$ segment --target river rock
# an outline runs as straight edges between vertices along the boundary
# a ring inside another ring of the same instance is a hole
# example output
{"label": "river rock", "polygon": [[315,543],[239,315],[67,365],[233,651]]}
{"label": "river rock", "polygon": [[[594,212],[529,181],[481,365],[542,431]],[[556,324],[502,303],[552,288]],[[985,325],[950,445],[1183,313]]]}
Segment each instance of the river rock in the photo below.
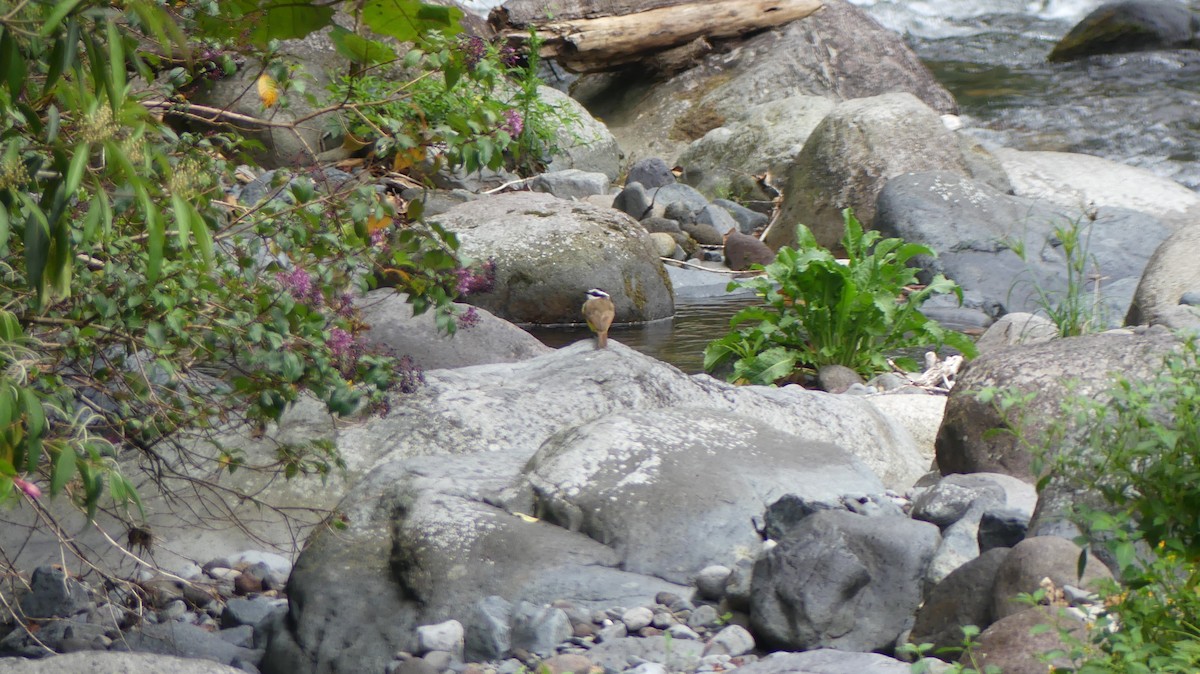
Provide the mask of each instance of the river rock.
{"label": "river rock", "polygon": [[936,526],[902,517],[866,517],[843,511],[819,511],[801,521],[788,537],[766,552],[754,566],[750,620],[761,640],[785,649],[805,650],[823,648],[865,652],[890,648],[909,624],[921,600],[921,579],[940,539]]}
{"label": "river rock", "polygon": [[[1108,333],[1060,339],[1040,344],[1015,346],[979,356],[960,371],[957,384],[950,395],[937,441],[937,463],[943,473],[996,472],[1014,476],[1031,483],[1036,479],[1031,470],[1031,457],[1026,445],[1017,440],[1016,434],[992,429],[1011,429],[1019,414],[1025,425],[1019,432],[1026,438],[1035,438],[1046,429],[1051,420],[1065,419],[1061,405],[1072,396],[1100,398],[1111,385],[1113,375],[1118,374],[1136,381],[1153,377],[1160,371],[1161,358],[1178,343],[1171,335],[1160,332],[1149,332],[1141,335]],[[1038,394],[1022,409],[1001,414],[996,402],[981,402],[976,395],[987,386],[1010,391],[1018,395],[1033,392]]]}
{"label": "river rock", "polygon": [[1072,541],[1056,536],[1036,536],[1024,540],[1014,547],[997,569],[995,581],[992,588],[992,614],[996,620],[1027,610],[1028,605],[1015,599],[1022,593],[1032,593],[1040,588],[1043,579],[1049,578],[1059,590],[1068,585],[1095,592],[1101,589],[1099,583],[1114,579],[1106,566],[1094,560],[1087,565],[1082,576],[1077,572],[1082,549]]}
{"label": "river rock", "polygon": [[1060,205],[1075,217],[1092,208],[1111,207],[1142,212],[1159,219],[1173,231],[1179,227],[1195,221],[1200,214],[1200,196],[1195,191],[1143,168],[1126,165],[1110,160],[1085,154],[1043,151],[1023,151],[999,147],[993,152],[1010,178],[1016,195]]}
{"label": "river rock", "polygon": [[878,653],[850,652],[832,649],[816,649],[804,652],[781,652],[773,653],[756,662],[738,668],[739,674],[909,674],[912,665]]}
{"label": "river rock", "polygon": [[1055,46],[1048,57],[1050,61],[1067,61],[1094,55],[1183,48],[1194,49],[1198,47],[1197,32],[1200,18],[1186,6],[1176,2],[1153,0],[1123,0],[1116,2],[1108,2],[1095,9],[1074,26]]}
{"label": "river rock", "polygon": [[650,189],[664,186],[676,182],[675,176],[668,164],[658,157],[649,157],[636,162],[630,167],[625,180],[626,185],[636,182]]}
{"label": "river rock", "polygon": [[[978,666],[981,671],[993,666],[1005,674],[1044,674],[1052,668],[1070,668],[1075,664],[1065,657],[1054,658],[1049,664],[1042,657],[1052,651],[1069,651],[1073,644],[1086,643],[1088,638],[1086,626],[1081,619],[1064,613],[1057,607],[1034,607],[996,621],[979,635],[977,644],[973,650],[973,660],[964,655],[959,661],[966,666]],[[1060,630],[1069,633],[1069,640],[1062,639]]]}
{"label": "river rock", "polygon": [[414,317],[412,306],[405,300],[405,296],[389,288],[370,292],[357,302],[365,323],[370,326],[364,339],[369,343],[386,347],[396,354],[411,356],[416,365],[424,369],[453,368],[489,363],[510,362],[528,359],[552,350],[527,332],[483,309],[455,302],[455,310],[460,317],[473,309],[476,322],[462,325],[453,335],[448,335],[437,327],[433,310]]}
{"label": "river rock", "polygon": [[246,670],[232,667],[208,660],[192,659],[160,654],[93,651],[57,655],[41,659],[30,660],[15,658],[0,660],[0,673],[7,674],[106,674],[119,671],[123,674],[246,674]]}
{"label": "river rock", "polygon": [[731,270],[738,271],[746,270],[755,264],[765,266],[774,261],[775,253],[765,244],[756,237],[732,230],[725,234],[723,248],[726,264]]}
{"label": "river rock", "polygon": [[816,500],[835,501],[844,494],[882,492],[883,486],[868,467],[840,447],[777,431],[766,424],[700,408],[677,408],[610,415],[549,440],[531,459],[527,471],[537,502],[537,511],[550,522],[607,544],[619,554],[623,570],[651,574],[684,585],[699,571],[714,562],[730,564],[740,555],[752,555],[761,541],[750,521],[761,513],[763,505],[791,492]]}
{"label": "river rock", "polygon": [[[956,173],[927,171],[893,178],[879,193],[876,227],[881,233],[928,246],[938,254],[936,258],[919,257],[923,281],[940,272],[960,284],[966,293],[977,295],[985,307],[991,307],[995,318],[1007,312],[1036,312],[1042,309],[1043,295],[1054,305],[1062,301],[1070,290],[1067,260],[1055,231],[1079,221],[1090,264],[1105,276],[1100,288],[1101,304],[1095,308],[1101,327],[1120,325],[1133,295],[1133,290],[1157,244],[1168,236],[1171,229],[1150,215],[1112,206],[1093,210],[1094,220],[1054,204],[1004,194]],[[1021,260],[1012,248],[1019,244],[1026,249],[1026,260]],[[1080,291],[1091,297],[1094,288],[1084,280]]]}
{"label": "river rock", "polygon": [[34,620],[67,617],[89,606],[90,597],[86,587],[74,578],[70,578],[65,570],[59,566],[44,565],[35,569],[31,577],[28,591],[21,595],[18,604],[22,618]]}
{"label": "river rock", "polygon": [[877,195],[888,180],[903,173],[944,170],[966,175],[969,171],[954,133],[946,128],[936,111],[909,93],[895,93],[847,101],[834,108],[813,131],[803,149],[787,170],[788,191],[784,195],[779,216],[765,234],[764,241],[774,249],[796,246],[795,225],[800,222],[810,228],[820,246],[837,248],[843,233],[843,209],[850,207],[867,229],[875,220]]}
{"label": "river rock", "polygon": [[[676,408],[697,408],[744,417],[750,427],[763,424],[811,443],[833,443],[851,451],[889,486],[904,490],[924,472],[922,462],[908,434],[861,399],[798,389],[733,386],[704,375],[691,376],[613,342],[605,351],[582,342],[527,361],[427,372],[425,385],[413,393],[391,399],[392,413],[338,430],[337,444],[356,459],[351,469],[365,478],[353,484],[339,507],[349,522],[344,531],[319,530],[299,557],[288,586],[289,616],[272,631],[265,671],[271,674],[312,674],[318,671],[381,671],[399,650],[414,650],[414,627],[455,618],[463,622],[478,600],[491,595],[541,605],[561,598],[585,608],[649,605],[660,590],[686,596],[689,587],[621,569],[622,552],[541,518],[525,471],[530,459],[546,441],[633,412],[661,411],[668,420]],[[606,503],[597,520],[616,517],[631,503]],[[677,438],[678,424],[668,424],[671,433],[642,429],[652,437]],[[696,567],[727,561],[729,553]],[[705,445],[685,434],[700,453]],[[669,557],[654,568],[671,569]]]}
{"label": "river rock", "polygon": [[465,647],[464,655],[468,662],[498,660],[506,656],[511,650],[512,645],[511,632],[511,624],[513,609],[512,603],[499,596],[494,595],[478,600],[466,620],[464,641]]}
{"label": "river rock", "polygon": [[509,321],[540,324],[581,323],[580,309],[588,288],[605,288],[614,299],[617,323],[648,321],[671,316],[674,310],[670,283],[644,228],[620,213],[581,202],[564,201],[543,193],[515,192],[464,203],[437,217],[437,222],[459,236],[461,253],[478,260],[496,260],[495,284],[490,291],[466,296],[467,301]]}
{"label": "river rock", "polygon": [[898,35],[882,27],[863,10],[844,0],[827,0],[820,11],[802,20],[729,43],[727,47],[697,60],[697,65],[663,82],[655,72],[638,72],[626,77],[586,76],[574,85],[573,92],[595,114],[605,120],[631,161],[658,156],[669,165],[677,164],[681,152],[692,142],[753,106],[799,95],[822,96],[841,101],[899,91],[911,92],[939,112],[954,112],[957,108],[952,95],[942,87]]}
{"label": "river rock", "polygon": [[623,155],[616,139],[605,124],[596,119],[583,105],[569,95],[547,86],[538,86],[538,95],[543,103],[555,109],[552,118],[555,123],[555,149],[547,166],[548,171],[575,169],[590,173],[603,173],[610,184],[618,178],[623,162]]}
{"label": "river rock", "polygon": [[750,209],[737,202],[726,199],[716,198],[712,203],[727,210],[738,224],[739,231],[744,234],[750,234],[767,225],[769,220],[767,215]]}
{"label": "river rock", "polygon": [[236,666],[239,661],[257,665],[262,658],[262,652],[237,646],[226,641],[219,636],[198,626],[179,622],[168,622],[160,624],[146,624],[139,629],[125,632],[124,637],[113,644],[112,650],[124,650],[162,654],[215,661],[225,665]]}
{"label": "river rock", "polygon": [[1126,320],[1127,325],[1163,325],[1174,330],[1200,330],[1200,307],[1183,303],[1184,294],[1200,290],[1200,265],[1196,265],[1196,256],[1200,246],[1200,226],[1193,224],[1181,228],[1159,246],[1148,263],[1135,292]]}
{"label": "river rock", "polygon": [[584,200],[589,196],[606,194],[611,181],[607,175],[597,172],[589,172],[576,169],[566,169],[538,174],[529,184],[531,190],[548,193],[560,199],[571,200]]}
{"label": "river rock", "polygon": [[786,191],[786,170],[800,152],[813,129],[835,106],[835,102],[823,96],[799,95],[747,107],[739,116],[728,120],[725,125],[711,130],[690,144],[677,160],[684,169],[682,179],[709,197],[728,196],[745,199],[768,199],[756,177],[768,172],[773,177],[775,189]]}
{"label": "river rock", "polygon": [[962,626],[973,625],[983,630],[994,621],[992,610],[992,591],[997,571],[1009,552],[1008,548],[995,548],[984,553],[960,566],[931,587],[924,602],[916,615],[916,621],[909,640],[913,643],[934,643],[934,652],[940,649],[961,646],[963,638]]}
{"label": "river rock", "polygon": [[1014,312],[1003,315],[985,331],[976,342],[976,346],[980,353],[984,353],[1017,344],[1033,344],[1046,342],[1059,337],[1057,326],[1044,316],[1023,312]]}

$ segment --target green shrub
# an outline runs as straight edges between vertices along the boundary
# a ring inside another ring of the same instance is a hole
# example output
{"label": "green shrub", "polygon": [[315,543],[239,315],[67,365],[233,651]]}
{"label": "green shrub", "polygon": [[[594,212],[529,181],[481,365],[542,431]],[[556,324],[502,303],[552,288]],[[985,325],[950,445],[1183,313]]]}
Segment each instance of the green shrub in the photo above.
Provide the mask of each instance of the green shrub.
{"label": "green shrub", "polygon": [[[311,177],[277,174],[279,198],[247,209],[228,205],[223,187],[234,184],[233,161],[243,146],[233,132],[178,133],[152,114],[133,85],[135,73],[149,82],[180,46],[181,33],[156,2],[27,2],[0,17],[0,481],[0,503],[16,495],[40,496],[39,480],[53,493],[69,492],[91,517],[105,494],[119,503],[139,503],[131,481],[117,470],[117,459],[135,449],[159,475],[199,462],[176,437],[183,428],[202,432],[245,422],[261,428],[303,395],[315,395],[334,414],[386,410],[389,392],[413,387],[421,375],[409,362],[365,347],[354,298],[383,276],[406,292],[418,313],[432,307],[444,329],[455,327],[450,304],[461,279],[455,238],[436,226],[412,222],[369,186],[334,189]],[[332,9],[300,0],[281,9],[277,3],[212,3],[210,9],[241,14],[216,22],[224,28],[253,26],[248,36],[262,43],[327,26]],[[293,474],[331,474],[341,461],[327,446],[282,449],[273,464],[254,467]],[[367,2],[383,25],[413,36],[445,24],[447,8],[431,8],[428,17],[394,26],[382,2]],[[207,466],[215,471],[251,467],[232,449]],[[188,105],[180,98],[175,113],[186,114]]]}
{"label": "green shrub", "polygon": [[[1052,240],[1064,258],[1066,277],[1066,288],[1061,291],[1051,291],[1031,278],[1024,282],[1032,287],[1037,305],[1057,327],[1059,335],[1063,337],[1076,336],[1105,329],[1105,319],[1100,293],[1098,264],[1090,251],[1090,241],[1096,216],[1094,212],[1088,215],[1086,224],[1081,217],[1055,228],[1052,233]],[[1032,278],[1032,265],[1029,259],[1029,252],[1022,241],[1012,240],[1007,244],[1027,266],[1027,270]],[[1092,289],[1088,288],[1088,281],[1092,281]]]}
{"label": "green shrub", "polygon": [[961,288],[940,274],[923,288],[908,292],[917,281],[917,269],[907,265],[915,256],[934,256],[929,248],[897,239],[882,239],[878,231],[865,231],[850,209],[844,210],[845,233],[841,243],[849,258],[844,265],[818,244],[808,227],[797,226],[798,249],[783,247],[773,262],[764,268],[766,275],[729,284],[729,289],[752,288],[765,304],[744,309],[731,319],[731,333],[706,347],[705,368],[710,370],[732,360],[732,380],[766,385],[796,376],[798,370],[813,372],[827,364],[840,364],[867,375],[889,369],[889,356],[900,366],[915,369],[913,359],[897,355],[897,351],[911,347],[951,346],[970,356],[975,354],[974,344],[963,334],[946,330],[919,312],[921,305],[934,294],[954,292],[961,299]]}

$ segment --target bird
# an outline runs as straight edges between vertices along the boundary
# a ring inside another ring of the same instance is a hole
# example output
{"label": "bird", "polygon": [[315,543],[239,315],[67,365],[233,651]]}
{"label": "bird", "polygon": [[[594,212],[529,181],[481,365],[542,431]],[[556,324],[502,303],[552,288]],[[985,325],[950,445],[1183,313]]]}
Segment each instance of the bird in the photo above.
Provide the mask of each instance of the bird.
{"label": "bird", "polygon": [[608,331],[615,316],[615,307],[608,293],[600,289],[593,288],[587,291],[587,298],[582,307],[582,312],[590,329],[597,334],[597,349],[606,348]]}

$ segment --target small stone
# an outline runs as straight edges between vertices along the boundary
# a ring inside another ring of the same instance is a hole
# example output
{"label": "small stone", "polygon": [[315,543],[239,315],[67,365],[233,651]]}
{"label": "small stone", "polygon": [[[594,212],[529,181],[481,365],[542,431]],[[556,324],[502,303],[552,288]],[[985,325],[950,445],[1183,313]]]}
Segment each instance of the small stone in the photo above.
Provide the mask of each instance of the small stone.
{"label": "small stone", "polygon": [[722,620],[715,607],[708,605],[702,605],[692,612],[686,624],[692,628],[706,628],[718,626]]}
{"label": "small stone", "polygon": [[443,672],[449,669],[456,660],[454,654],[448,651],[440,650],[433,650],[423,654],[422,659],[437,671]]}
{"label": "small stone", "polygon": [[187,612],[187,605],[181,600],[175,600],[170,602],[160,611],[159,616],[161,622],[165,622],[171,620],[177,620],[183,617]]}
{"label": "small stone", "polygon": [[207,575],[215,580],[233,582],[241,575],[241,572],[231,568],[225,567],[214,567],[206,571]]}
{"label": "small stone", "polygon": [[686,625],[680,624],[675,624],[668,627],[665,631],[665,633],[676,639],[696,640],[700,640],[700,635],[695,631]]}
{"label": "small stone", "polygon": [[[560,654],[548,658],[541,663],[542,667],[546,668],[550,674],[587,674],[591,671],[593,664],[591,660],[585,655],[573,654]],[[537,671],[542,671],[540,666]]]}
{"label": "small stone", "polygon": [[273,613],[277,611],[286,611],[287,605],[285,600],[273,599],[258,597],[250,599],[238,597],[229,600],[220,614],[222,624],[226,627],[233,627],[241,625],[258,626]]}
{"label": "small stone", "polygon": [[560,609],[549,607],[538,607],[527,602],[519,602],[513,612],[511,637],[514,650],[520,648],[543,657],[552,654],[557,646],[572,635],[572,626],[565,612]]}
{"label": "small stone", "polygon": [[422,659],[418,658],[410,658],[404,660],[394,661],[388,664],[385,670],[385,674],[440,674],[440,671]]}
{"label": "small stone", "polygon": [[650,624],[659,629],[666,629],[671,626],[677,624],[678,620],[671,613],[663,611],[655,613]]}
{"label": "small stone", "polygon": [[650,625],[653,619],[654,614],[649,608],[643,607],[636,607],[626,611],[620,618],[630,633],[637,632]]}
{"label": "small stone", "polygon": [[625,638],[629,632],[626,626],[623,622],[618,621],[601,627],[596,635],[596,641],[601,643],[618,639]]}
{"label": "small stone", "polygon": [[502,597],[493,595],[476,602],[465,626],[465,658],[470,661],[485,660],[497,660],[507,655],[512,645],[510,624],[513,606]]}
{"label": "small stone", "polygon": [[648,188],[656,188],[676,182],[675,176],[665,161],[660,158],[655,157],[641,160],[633,164],[629,169],[626,180],[626,185],[636,182],[641,184]]}
{"label": "small stone", "polygon": [[832,393],[844,393],[854,384],[864,384],[863,379],[856,371],[843,365],[831,364],[820,367],[817,375],[818,383],[822,390]]}
{"label": "small stone", "polygon": [[726,583],[731,573],[728,567],[720,565],[707,566],[695,575],[693,581],[701,598],[713,601],[721,599],[724,594]]}
{"label": "small stone", "polygon": [[667,591],[660,591],[655,596],[655,603],[664,606],[669,606],[673,603],[681,599],[680,595]]}
{"label": "small stone", "polygon": [[1200,305],[1200,291],[1186,291],[1180,296],[1179,305],[1196,306]]}
{"label": "small stone", "polygon": [[597,633],[597,627],[591,623],[573,623],[573,633],[575,637],[581,638],[592,637]]}
{"label": "small stone", "polygon": [[689,612],[695,609],[695,604],[691,601],[689,599],[680,597],[666,606],[673,613],[678,614],[682,612]]}
{"label": "small stone", "polygon": [[650,198],[642,184],[637,182],[628,182],[624,190],[618,193],[613,203],[613,207],[639,220],[650,215],[652,204]]}
{"label": "small stone", "polygon": [[723,653],[732,656],[741,656],[753,650],[755,646],[754,638],[746,629],[738,625],[730,625],[717,633],[705,648],[704,655]]}
{"label": "small stone", "polygon": [[641,637],[646,638],[655,636],[659,636],[663,634],[663,630],[652,626],[646,626],[636,632]]}
{"label": "small stone", "polygon": [[418,654],[424,654],[436,651],[443,651],[451,653],[459,660],[463,659],[465,641],[463,625],[456,620],[450,620],[440,623],[417,627]]}
{"label": "small stone", "polygon": [[644,662],[631,669],[625,670],[623,674],[669,674],[667,669],[663,664],[648,662]]}

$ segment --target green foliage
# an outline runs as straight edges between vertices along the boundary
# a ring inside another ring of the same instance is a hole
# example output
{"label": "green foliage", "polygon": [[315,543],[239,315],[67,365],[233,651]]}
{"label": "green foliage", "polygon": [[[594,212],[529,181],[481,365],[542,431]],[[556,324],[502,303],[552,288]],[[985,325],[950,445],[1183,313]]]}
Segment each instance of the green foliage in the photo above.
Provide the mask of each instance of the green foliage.
{"label": "green foliage", "polygon": [[[179,38],[180,31],[155,3],[66,0],[58,3],[28,3],[0,16],[0,314],[0,502],[21,494],[40,497],[39,478],[53,494],[66,492],[93,516],[102,497],[140,507],[140,495],[116,467],[124,452],[133,447],[159,466],[171,461],[169,449],[190,463],[176,437],[181,429],[207,430],[245,421],[261,428],[306,393],[321,399],[333,415],[386,410],[389,391],[412,389],[420,371],[389,354],[374,352],[362,345],[363,325],[353,301],[381,277],[408,292],[417,313],[433,308],[443,329],[454,330],[451,306],[459,265],[455,238],[437,226],[410,222],[371,187],[332,188],[319,177],[277,175],[276,198],[249,208],[228,206],[224,188],[235,183],[230,159],[242,146],[234,133],[179,134],[149,113],[132,84],[134,72],[152,80],[150,48],[161,61],[177,45],[147,41]],[[250,37],[274,39],[314,29],[326,8],[299,3],[218,3],[242,27],[258,24]],[[341,464],[330,446],[283,448],[267,470],[325,476]],[[421,32],[453,15],[417,8],[407,21]],[[213,469],[251,468],[236,449],[222,451]]]}
{"label": "green foliage", "polygon": [[[265,49],[274,40],[301,38],[334,24],[334,3],[299,0],[223,0],[212,4],[215,14],[202,13],[199,17],[199,25],[207,35]],[[459,23],[463,15],[461,9],[430,4],[414,0],[365,0],[357,9],[362,20],[372,31],[405,42],[414,41],[431,32],[438,31],[447,34],[460,30]]]}
{"label": "green foliage", "polygon": [[[445,167],[473,172],[508,167],[530,173],[538,169],[552,151],[558,111],[539,99],[535,40],[529,61],[522,67],[511,48],[494,46],[477,37],[451,37],[436,32],[425,34],[403,61],[413,75],[399,82],[369,70],[359,70],[330,84],[333,98],[344,101],[349,113],[336,131],[347,135],[347,147],[371,146],[373,156],[391,160],[393,170],[431,174]],[[362,64],[388,60],[392,48],[345,32],[334,34],[343,53],[356,55]]]}
{"label": "green foliage", "polygon": [[[907,265],[917,255],[935,255],[929,248],[897,239],[882,239],[878,231],[865,231],[849,209],[845,209],[843,246],[849,259],[843,265],[829,251],[819,246],[808,227],[798,226],[798,249],[783,247],[773,262],[765,267],[766,275],[730,284],[729,291],[739,287],[754,289],[765,305],[743,309],[731,319],[732,333],[709,344],[705,353],[705,368],[710,370],[728,361],[734,365],[731,380],[767,385],[793,376],[798,368],[813,372],[827,364],[842,364],[866,375],[889,368],[888,357],[903,348],[949,345],[972,357],[975,353],[974,345],[964,334],[946,330],[920,313],[920,306],[934,294],[953,292],[961,298],[961,288],[940,274],[924,287],[908,293],[908,288],[917,282],[916,269]],[[894,361],[907,368],[917,368],[910,358],[898,358]]]}
{"label": "green foliage", "polygon": [[[1105,327],[1100,294],[1098,266],[1094,257],[1089,252],[1092,229],[1096,217],[1095,212],[1088,214],[1087,223],[1080,219],[1076,219],[1054,229],[1051,241],[1056,243],[1065,262],[1066,278],[1066,289],[1060,292],[1051,291],[1032,279],[1026,282],[1033,287],[1037,305],[1057,327],[1060,337],[1076,336],[1100,330]],[[1029,252],[1022,241],[1014,240],[1007,242],[1009,246],[1027,266],[1032,266],[1029,259]],[[1090,293],[1087,285],[1090,280],[1093,285]]]}
{"label": "green foliage", "polygon": [[[963,637],[962,646],[939,649],[936,654],[961,659],[942,669],[934,670],[933,661],[928,657],[935,645],[930,643],[915,644],[908,642],[897,647],[897,655],[913,661],[910,670],[913,674],[929,674],[935,671],[951,674],[1001,674],[1001,669],[993,664],[982,668],[978,664],[975,650],[978,645],[979,628],[973,625],[961,626]],[[960,660],[964,658],[968,661],[965,665]]]}
{"label": "green foliage", "polygon": [[[1046,469],[1038,488],[1057,483],[1081,492],[1099,494],[1106,505],[1098,508],[1076,503],[1071,517],[1087,534],[1079,543],[1104,546],[1120,570],[1118,581],[1103,590],[1107,613],[1096,621],[1086,642],[1063,633],[1074,668],[1066,671],[1087,672],[1179,673],[1200,671],[1200,511],[1200,348],[1192,339],[1165,358],[1157,376],[1138,382],[1119,376],[1098,403],[1095,397],[1071,396],[1064,402],[1060,419],[1037,438],[1024,438]],[[1016,411],[1014,433],[1028,432],[1018,410],[1027,398],[990,390],[984,396]],[[1086,551],[1079,564],[1089,563]]]}

